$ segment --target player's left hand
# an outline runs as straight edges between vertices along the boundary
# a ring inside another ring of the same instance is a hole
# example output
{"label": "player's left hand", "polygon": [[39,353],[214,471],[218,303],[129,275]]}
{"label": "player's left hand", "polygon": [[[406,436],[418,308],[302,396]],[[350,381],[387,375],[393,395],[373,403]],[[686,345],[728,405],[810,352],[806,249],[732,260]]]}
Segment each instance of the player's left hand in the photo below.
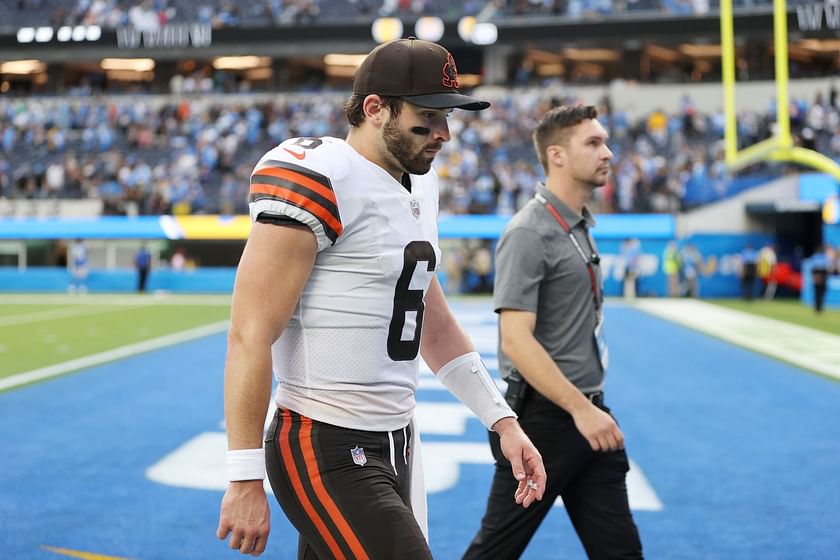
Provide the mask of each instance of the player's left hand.
{"label": "player's left hand", "polygon": [[514,418],[505,418],[497,421],[493,428],[499,435],[502,454],[510,461],[514,477],[519,483],[514,496],[516,503],[528,508],[535,500],[542,500],[546,487],[547,476],[541,455]]}

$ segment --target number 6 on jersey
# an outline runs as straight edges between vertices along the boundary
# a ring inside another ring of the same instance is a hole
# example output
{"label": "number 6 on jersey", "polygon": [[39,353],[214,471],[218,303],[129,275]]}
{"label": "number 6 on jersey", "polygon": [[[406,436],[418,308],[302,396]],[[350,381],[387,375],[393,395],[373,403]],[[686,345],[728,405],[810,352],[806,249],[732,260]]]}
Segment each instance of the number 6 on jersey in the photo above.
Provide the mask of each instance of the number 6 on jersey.
{"label": "number 6 on jersey", "polygon": [[[393,312],[390,324],[387,345],[388,356],[395,361],[407,361],[415,359],[419,350],[424,310],[423,289],[410,289],[410,286],[419,262],[426,262],[426,272],[434,272],[436,265],[436,256],[432,245],[427,241],[412,241],[404,248],[404,263],[401,274],[395,287]],[[402,336],[408,313],[414,313],[416,325],[412,339],[406,341]]]}

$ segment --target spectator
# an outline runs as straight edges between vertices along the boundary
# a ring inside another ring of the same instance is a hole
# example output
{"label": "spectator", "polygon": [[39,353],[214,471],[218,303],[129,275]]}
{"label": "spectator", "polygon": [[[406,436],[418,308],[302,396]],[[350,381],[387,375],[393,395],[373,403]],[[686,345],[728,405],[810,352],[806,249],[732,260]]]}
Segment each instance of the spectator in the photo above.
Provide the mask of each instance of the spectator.
{"label": "spectator", "polygon": [[700,286],[699,283],[703,268],[703,259],[697,248],[693,244],[687,243],[680,251],[680,259],[682,279],[683,279],[682,294],[686,297],[695,298],[699,297]]}
{"label": "spectator", "polygon": [[87,292],[88,264],[89,251],[87,243],[81,239],[77,239],[70,245],[70,256],[68,259],[71,275],[71,281],[67,288],[69,292],[82,294]]}
{"label": "spectator", "polygon": [[680,260],[679,251],[676,242],[671,241],[667,244],[662,257],[662,269],[666,277],[666,292],[668,297],[678,297],[680,294]]}
{"label": "spectator", "polygon": [[752,245],[748,242],[740,254],[741,274],[741,284],[742,298],[747,301],[752,301],[755,295],[755,284],[757,273],[757,254]]}
{"label": "spectator", "polygon": [[825,297],[827,289],[828,278],[832,269],[832,264],[829,260],[827,254],[826,247],[821,247],[810,257],[811,271],[814,293],[814,301],[813,303],[815,312],[819,314],[823,311]]}
{"label": "spectator", "polygon": [[135,264],[138,274],[138,283],[137,291],[141,293],[146,291],[147,280],[151,269],[151,254],[146,245],[144,243],[138,250],[135,256]]}
{"label": "spectator", "polygon": [[639,263],[641,256],[641,243],[639,239],[635,238],[629,238],[624,241],[621,246],[621,254],[624,265],[624,271],[622,287],[622,294],[625,299],[632,300],[636,298],[638,291],[639,269]]}
{"label": "spectator", "polygon": [[178,247],[175,252],[172,256],[170,260],[170,268],[175,272],[184,272],[186,265],[186,258],[184,250],[182,247]]}
{"label": "spectator", "polygon": [[777,288],[777,282],[775,276],[777,261],[777,257],[775,249],[773,245],[769,244],[764,246],[759,250],[757,260],[757,273],[762,285],[762,294],[765,299],[773,299]]}

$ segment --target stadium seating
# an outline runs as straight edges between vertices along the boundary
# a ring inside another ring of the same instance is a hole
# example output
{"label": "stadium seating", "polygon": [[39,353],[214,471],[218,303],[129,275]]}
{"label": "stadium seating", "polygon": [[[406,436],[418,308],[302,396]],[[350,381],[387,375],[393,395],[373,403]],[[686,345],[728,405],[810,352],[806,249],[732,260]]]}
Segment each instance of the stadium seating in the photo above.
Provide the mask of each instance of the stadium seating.
{"label": "stadium seating", "polygon": [[[719,1],[665,0],[627,0],[616,2],[604,0],[469,0],[462,2],[447,2],[439,0],[263,0],[259,1],[231,0],[193,2],[189,0],[134,0],[127,2],[112,0],[76,0],[72,3],[62,0],[17,0],[0,4],[0,30],[13,30],[26,26],[90,24],[113,28],[131,24],[140,27],[158,24],[188,22],[206,22],[218,27],[261,27],[277,25],[325,24],[369,21],[374,16],[390,16],[417,17],[421,15],[435,15],[447,21],[456,20],[462,16],[482,14],[494,21],[503,21],[507,18],[555,16],[573,18],[621,17],[628,14],[659,13],[678,16],[701,14],[719,10]],[[735,10],[768,10],[772,8],[772,0],[733,0]],[[787,0],[790,5],[804,3],[808,0]]]}
{"label": "stadium seating", "polygon": [[[324,93],[317,95],[302,95],[120,96],[65,101],[58,98],[0,101],[0,196],[10,201],[47,198],[103,198],[106,214],[217,213],[245,213],[249,173],[261,154],[287,137],[299,136],[345,135],[347,128],[340,108],[346,93]],[[720,114],[700,114],[687,98],[675,111],[654,111],[635,120],[622,111],[610,111],[608,98],[601,101],[602,120],[611,132],[611,146],[615,154],[613,182],[598,193],[598,212],[673,212],[725,196],[728,178],[722,160]],[[441,209],[449,213],[512,213],[531,197],[541,174],[530,143],[530,124],[554,102],[578,103],[575,98],[561,99],[534,88],[493,93],[493,109],[477,115],[456,111],[450,119],[453,138],[435,164],[441,177]],[[836,157],[840,154],[840,113],[821,96],[812,103],[795,103],[792,124],[799,141]],[[750,144],[769,135],[771,115],[753,112],[741,118],[741,136]]]}

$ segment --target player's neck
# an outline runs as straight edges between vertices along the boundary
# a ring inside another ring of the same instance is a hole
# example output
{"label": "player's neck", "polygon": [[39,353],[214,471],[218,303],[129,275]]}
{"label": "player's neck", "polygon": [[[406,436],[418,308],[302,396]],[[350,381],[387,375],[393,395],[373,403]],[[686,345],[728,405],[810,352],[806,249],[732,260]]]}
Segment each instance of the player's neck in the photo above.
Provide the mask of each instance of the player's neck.
{"label": "player's neck", "polygon": [[365,131],[359,128],[351,128],[346,140],[347,144],[351,147],[363,157],[382,168],[400,183],[404,171],[402,169],[393,167],[384,157],[374,141],[366,135]]}
{"label": "player's neck", "polygon": [[559,199],[567,206],[578,214],[582,214],[583,208],[585,204],[590,198],[592,194],[592,189],[572,179],[568,179],[554,176],[556,177],[548,177],[545,183],[547,189]]}

